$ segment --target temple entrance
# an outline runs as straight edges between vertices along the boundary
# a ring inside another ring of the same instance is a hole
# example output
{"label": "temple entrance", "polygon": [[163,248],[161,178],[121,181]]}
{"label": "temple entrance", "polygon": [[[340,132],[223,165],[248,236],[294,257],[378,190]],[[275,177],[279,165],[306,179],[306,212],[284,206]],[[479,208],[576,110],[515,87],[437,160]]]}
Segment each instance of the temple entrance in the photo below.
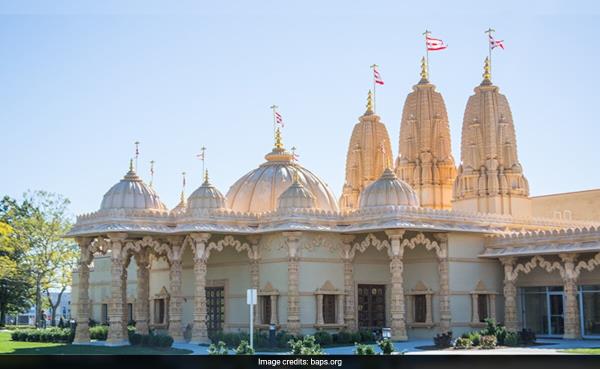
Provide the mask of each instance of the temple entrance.
{"label": "temple entrance", "polygon": [[225,319],[225,298],[224,287],[205,287],[206,294],[207,314],[207,330],[210,332],[218,331],[222,330],[224,325]]}
{"label": "temple entrance", "polygon": [[359,284],[357,290],[358,327],[361,329],[372,329],[385,327],[386,320],[385,299],[385,285]]}

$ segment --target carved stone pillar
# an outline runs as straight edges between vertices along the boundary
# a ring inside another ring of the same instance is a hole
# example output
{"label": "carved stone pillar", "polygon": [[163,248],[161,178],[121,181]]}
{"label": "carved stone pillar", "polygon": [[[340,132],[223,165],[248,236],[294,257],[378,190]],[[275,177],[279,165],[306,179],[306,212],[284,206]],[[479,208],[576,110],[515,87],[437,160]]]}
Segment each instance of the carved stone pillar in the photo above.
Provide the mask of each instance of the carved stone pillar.
{"label": "carved stone pillar", "polygon": [[126,330],[126,324],[124,327],[124,320],[123,316],[124,312],[123,306],[124,292],[124,288],[123,284],[126,279],[123,275],[125,271],[122,249],[126,236],[125,234],[110,234],[111,264],[111,296],[110,303],[108,308],[109,326],[107,341],[107,345],[115,346],[127,344],[127,338],[124,333]]}
{"label": "carved stone pillar", "polygon": [[344,277],[344,294],[343,298],[344,302],[343,306],[344,310],[344,319],[347,329],[352,330],[356,330],[357,328],[356,322],[354,285],[353,264],[353,256],[351,252],[352,248],[351,242],[355,239],[355,235],[343,235],[342,238],[343,245]]}
{"label": "carved stone pillar", "polygon": [[437,241],[440,249],[437,253],[438,261],[439,287],[439,298],[440,320],[440,332],[447,332],[451,330],[451,315],[450,300],[449,277],[448,245],[448,235],[445,233],[441,233],[434,235]]}
{"label": "carved stone pillar", "polygon": [[[251,288],[258,291],[260,288],[260,269],[259,262],[260,258],[259,247],[258,243],[261,237],[255,235],[247,237],[251,244],[251,251],[249,252],[250,260],[250,270]],[[254,314],[254,322],[260,322],[261,315],[257,304],[253,310]],[[269,322],[264,322],[262,323],[266,324]]]}
{"label": "carved stone pillar", "polygon": [[127,284],[128,272],[127,268],[129,264],[124,259],[123,272],[121,276],[122,281],[121,285],[122,291],[122,298],[123,312],[122,317],[123,337],[128,341],[128,320],[129,322],[128,315],[127,289]]}
{"label": "carved stone pillar", "polygon": [[490,317],[495,320],[497,320],[496,315],[496,296],[495,294],[491,294],[489,297],[490,304],[489,308],[490,312]]}
{"label": "carved stone pillar", "polygon": [[286,239],[286,243],[288,247],[288,308],[287,329],[290,333],[299,334],[301,326],[300,321],[299,283],[299,263],[300,241],[301,232],[284,232],[283,234]]}
{"label": "carved stone pillar", "polygon": [[390,249],[391,259],[390,263],[391,279],[391,319],[392,339],[406,341],[408,338],[406,328],[406,319],[404,295],[403,280],[403,249],[401,246],[401,241],[404,231],[385,231],[390,239],[391,251]]}
{"label": "carved stone pillar", "polygon": [[577,284],[578,274],[575,270],[575,263],[577,258],[577,254],[559,254],[560,257],[564,264],[563,280],[564,286],[565,303],[564,326],[564,333],[563,338],[568,339],[576,339],[581,338],[580,327],[580,318],[578,302],[578,295]]}
{"label": "carved stone pillar", "polygon": [[171,239],[171,248],[168,253],[170,268],[169,274],[170,282],[169,317],[169,326],[168,330],[169,334],[173,338],[175,342],[184,342],[182,323],[182,306],[183,302],[182,289],[182,247],[180,239]]}
{"label": "carved stone pillar", "polygon": [[194,318],[191,342],[196,344],[203,343],[209,343],[206,321],[207,312],[206,303],[206,281],[208,252],[206,251],[207,246],[207,242],[211,235],[209,233],[191,234],[192,246],[194,254],[194,267],[195,285],[194,308]]}
{"label": "carved stone pillar", "polygon": [[89,309],[90,305],[89,300],[89,263],[93,260],[93,255],[89,249],[91,239],[86,238],[76,239],[80,247],[80,255],[78,265],[79,265],[78,286],[77,315],[76,321],[77,323],[73,344],[86,344],[90,342],[89,323],[90,313]]}
{"label": "carved stone pillar", "polygon": [[322,294],[318,294],[316,295],[317,303],[317,313],[316,324],[319,325],[323,325],[324,323],[323,310],[323,296]]}
{"label": "carved stone pillar", "polygon": [[149,334],[149,254],[147,249],[141,249],[135,256],[137,267],[137,297],[135,313],[136,327],[136,332],[140,334]]}
{"label": "carved stone pillar", "polygon": [[500,260],[504,267],[504,291],[503,289],[505,304],[505,314],[504,323],[507,329],[513,331],[518,331],[517,308],[516,297],[517,293],[516,284],[516,275],[513,275],[514,265],[515,267],[516,257],[502,257]]}

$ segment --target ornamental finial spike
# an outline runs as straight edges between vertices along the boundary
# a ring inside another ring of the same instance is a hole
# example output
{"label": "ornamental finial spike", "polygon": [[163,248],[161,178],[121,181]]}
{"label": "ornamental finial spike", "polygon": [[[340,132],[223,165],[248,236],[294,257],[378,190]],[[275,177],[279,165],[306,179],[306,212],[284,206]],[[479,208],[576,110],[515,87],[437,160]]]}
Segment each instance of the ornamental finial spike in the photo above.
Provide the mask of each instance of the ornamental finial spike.
{"label": "ornamental finial spike", "polygon": [[373,104],[372,93],[370,89],[368,92],[367,102],[366,109],[367,107],[366,114],[372,114],[373,112]]}
{"label": "ornamental finial spike", "polygon": [[486,57],[484,64],[484,71],[483,75],[484,81],[481,83],[490,84],[491,82],[491,67],[489,57]]}
{"label": "ornamental finial spike", "polygon": [[428,78],[427,63],[425,57],[422,57],[421,62],[421,71],[420,73],[421,79],[420,83],[426,83],[428,82]]}
{"label": "ornamental finial spike", "polygon": [[133,158],[130,159],[129,167],[129,171],[132,172],[134,171],[133,162]]}
{"label": "ornamental finial spike", "polygon": [[186,177],[186,172],[182,172],[182,189],[180,197],[180,199],[182,203],[185,203],[185,195]]}
{"label": "ornamental finial spike", "polygon": [[278,149],[283,149],[283,145],[280,128],[278,126],[275,131],[275,148]]}
{"label": "ornamental finial spike", "polygon": [[204,174],[204,183],[208,183],[209,182],[209,178],[208,171],[209,170],[205,169]]}

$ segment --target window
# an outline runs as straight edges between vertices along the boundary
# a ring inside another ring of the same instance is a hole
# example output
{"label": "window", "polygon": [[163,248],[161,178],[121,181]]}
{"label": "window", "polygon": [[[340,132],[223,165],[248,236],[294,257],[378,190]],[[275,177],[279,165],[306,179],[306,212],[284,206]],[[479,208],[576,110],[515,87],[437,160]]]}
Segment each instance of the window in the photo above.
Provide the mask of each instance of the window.
{"label": "window", "polygon": [[260,296],[261,308],[261,322],[264,324],[270,324],[271,322],[271,315],[272,311],[271,300],[271,296]]}
{"label": "window", "polygon": [[134,321],[133,320],[133,305],[132,303],[128,303],[127,306],[128,310],[128,314],[127,316],[128,322]]}
{"label": "window", "polygon": [[104,324],[108,323],[108,304],[102,304],[101,307],[101,322]]}
{"label": "window", "polygon": [[484,294],[480,294],[478,295],[477,296],[477,304],[479,319],[480,323],[485,321],[485,319],[489,318],[489,307],[488,309],[489,296]]}
{"label": "window", "polygon": [[417,323],[425,323],[427,318],[427,300],[426,295],[415,295],[414,298],[414,321]]}
{"label": "window", "polygon": [[323,322],[326,324],[336,324],[336,308],[335,310],[336,302],[336,295],[323,295]]}
{"label": "window", "polygon": [[162,299],[155,299],[154,302],[154,323],[157,324],[161,324],[165,323],[166,313],[165,298],[160,298]]}
{"label": "window", "polygon": [[225,300],[224,287],[206,287],[205,290],[206,294],[207,314],[207,327],[210,332],[222,330],[225,320]]}

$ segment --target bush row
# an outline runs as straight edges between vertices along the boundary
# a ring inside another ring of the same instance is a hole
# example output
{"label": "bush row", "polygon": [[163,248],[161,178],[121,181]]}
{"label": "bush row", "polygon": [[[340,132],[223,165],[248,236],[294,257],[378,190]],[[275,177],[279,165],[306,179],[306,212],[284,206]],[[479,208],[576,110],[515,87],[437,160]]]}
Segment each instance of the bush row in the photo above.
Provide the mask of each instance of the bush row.
{"label": "bush row", "polygon": [[[334,344],[371,343],[375,341],[373,334],[369,331],[363,330],[355,332],[343,331],[332,334],[323,330],[319,330],[314,334],[315,342],[322,346],[328,346]],[[222,341],[228,348],[235,348],[239,346],[242,341],[249,341],[249,334],[245,332],[227,332],[217,331],[208,335],[212,343],[216,344]],[[279,348],[287,348],[289,340],[295,340],[302,339],[303,335],[294,335],[283,330],[277,331],[275,345]],[[262,331],[254,333],[254,347],[261,348],[266,348],[270,347],[269,337],[266,332]]]}
{"label": "bush row", "polygon": [[69,343],[73,341],[74,337],[74,330],[67,328],[62,328],[52,327],[54,328],[38,329],[32,329],[16,330],[11,332],[11,339],[14,341],[41,342],[60,342]]}
{"label": "bush row", "polygon": [[160,334],[151,334],[145,335],[137,333],[132,333],[129,337],[130,345],[139,346],[154,347],[167,348],[171,347],[174,341],[172,337],[168,335]]}
{"label": "bush row", "polygon": [[463,349],[471,347],[480,347],[484,349],[494,348],[498,345],[508,346],[512,347],[517,346],[526,346],[534,344],[536,339],[535,333],[530,330],[524,329],[519,332],[509,331],[502,325],[498,324],[497,325],[493,319],[486,319],[486,327],[480,331],[466,332],[454,342],[454,347],[458,349]]}

